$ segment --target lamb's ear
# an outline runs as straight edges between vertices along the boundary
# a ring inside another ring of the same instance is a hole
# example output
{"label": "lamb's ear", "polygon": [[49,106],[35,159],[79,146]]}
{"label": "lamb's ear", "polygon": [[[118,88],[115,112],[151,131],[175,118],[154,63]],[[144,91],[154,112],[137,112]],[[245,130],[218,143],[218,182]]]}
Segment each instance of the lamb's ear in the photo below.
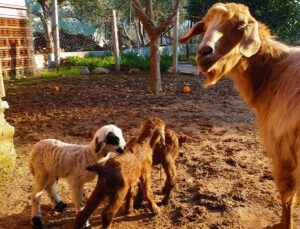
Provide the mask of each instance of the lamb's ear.
{"label": "lamb's ear", "polygon": [[181,44],[186,43],[193,37],[202,33],[203,31],[204,33],[204,24],[201,20],[200,22],[198,22],[189,30],[185,36],[179,39],[179,41]]}
{"label": "lamb's ear", "polygon": [[244,34],[242,40],[241,39],[240,50],[241,54],[245,56],[246,57],[250,57],[256,54],[261,46],[261,42],[258,31],[258,25],[257,21],[251,21],[245,26],[244,30]]}
{"label": "lamb's ear", "polygon": [[96,137],[95,140],[95,153],[97,153],[101,151],[105,145],[105,143],[103,141],[99,142],[98,141],[98,137]]}

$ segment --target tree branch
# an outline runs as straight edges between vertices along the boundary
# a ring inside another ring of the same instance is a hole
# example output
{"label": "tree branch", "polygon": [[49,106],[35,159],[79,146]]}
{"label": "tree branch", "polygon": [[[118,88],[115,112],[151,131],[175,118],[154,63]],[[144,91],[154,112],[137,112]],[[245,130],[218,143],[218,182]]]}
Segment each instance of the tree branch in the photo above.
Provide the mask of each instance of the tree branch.
{"label": "tree branch", "polygon": [[155,28],[156,24],[144,11],[141,4],[139,0],[131,0],[132,3],[136,11],[136,13],[138,17],[143,23],[144,26],[147,31],[147,32],[153,30],[151,29]]}
{"label": "tree branch", "polygon": [[174,23],[174,19],[177,14],[177,13],[179,9],[179,4],[180,0],[175,0],[174,9],[173,7],[173,12],[167,19],[164,23],[157,28],[156,29],[156,33],[159,35],[166,31],[168,27]]}

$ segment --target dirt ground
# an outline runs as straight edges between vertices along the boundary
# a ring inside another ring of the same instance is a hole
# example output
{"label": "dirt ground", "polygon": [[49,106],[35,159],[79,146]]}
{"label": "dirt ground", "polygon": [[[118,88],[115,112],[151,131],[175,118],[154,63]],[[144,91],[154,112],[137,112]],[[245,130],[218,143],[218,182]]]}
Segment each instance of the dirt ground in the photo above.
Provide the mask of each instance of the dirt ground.
{"label": "dirt ground", "polygon": [[[177,185],[174,195],[168,206],[161,206],[162,213],[157,217],[152,216],[145,202],[143,209],[135,211],[133,215],[125,216],[121,208],[112,226],[117,229],[153,228],[233,228],[261,228],[279,221],[280,213],[280,201],[271,172],[270,162],[260,145],[258,134],[255,128],[255,113],[248,109],[239,96],[229,79],[222,80],[215,86],[206,89],[199,86],[204,79],[192,76],[180,75],[175,77],[167,74],[163,75],[163,91],[157,95],[150,93],[148,88],[149,76],[146,72],[138,75],[116,74],[97,76],[64,77],[52,79],[28,79],[6,83],[7,95],[6,99],[10,105],[10,109],[6,111],[6,120],[16,128],[14,140],[17,154],[16,169],[0,185],[0,228],[30,228],[30,214],[31,208],[30,197],[32,178],[28,168],[28,153],[32,145],[40,139],[49,138],[56,138],[67,142],[84,144],[90,141],[95,130],[105,124],[114,123],[123,129],[125,138],[130,139],[142,121],[151,116],[157,116],[163,119],[169,127],[188,137],[188,141],[182,149],[176,162],[178,174]],[[59,179],[58,192],[71,208],[61,214],[54,213],[49,199],[44,193],[42,201],[42,209],[43,221],[47,228],[72,228],[75,214],[74,207],[70,200],[69,189],[65,181]],[[155,199],[159,203],[162,197],[159,193],[165,178],[159,167],[152,170]],[[101,222],[102,204],[92,217],[92,224],[99,229]],[[297,229],[300,225],[299,205],[297,205],[294,217]],[[190,94],[184,94],[180,91],[185,83],[189,83],[192,90]],[[86,196],[92,191],[95,183],[90,183],[86,188]],[[59,85],[60,91],[55,93],[52,89],[54,85]]]}

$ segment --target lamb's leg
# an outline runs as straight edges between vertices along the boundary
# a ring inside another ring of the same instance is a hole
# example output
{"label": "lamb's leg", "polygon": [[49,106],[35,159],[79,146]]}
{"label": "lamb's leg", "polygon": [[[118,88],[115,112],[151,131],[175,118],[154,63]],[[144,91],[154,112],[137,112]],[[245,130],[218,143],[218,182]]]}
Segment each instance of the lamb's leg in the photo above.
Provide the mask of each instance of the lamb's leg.
{"label": "lamb's leg", "polygon": [[105,193],[101,186],[99,180],[96,186],[96,187],[87,201],[85,207],[77,214],[75,222],[75,229],[79,229],[83,228],[84,225],[86,225],[89,218],[93,212],[98,206],[105,196]]}
{"label": "lamb's leg", "polygon": [[141,184],[143,191],[144,195],[149,203],[150,205],[151,210],[154,214],[158,214],[160,213],[160,209],[159,208],[156,204],[153,198],[153,194],[151,186],[151,175],[150,171],[149,171],[142,175],[141,180]]}
{"label": "lamb's leg", "polygon": [[34,183],[33,185],[31,197],[32,201],[32,213],[31,213],[33,228],[35,229],[39,229],[43,228],[42,222],[41,219],[41,206],[40,204],[41,196],[46,185],[46,177],[42,175],[36,175],[34,178]]}
{"label": "lamb's leg", "polygon": [[279,224],[273,225],[272,229],[293,229],[293,222],[292,217],[293,209],[293,205],[295,201],[296,195],[296,181],[294,177],[294,171],[293,167],[290,162],[285,161],[287,162],[279,162],[279,166],[275,164],[274,168],[274,178],[281,196],[282,206],[282,212],[281,221]]}
{"label": "lamb's leg", "polygon": [[128,189],[124,188],[123,189],[118,191],[116,195],[112,198],[110,200],[108,205],[104,210],[102,214],[102,225],[103,229],[110,229],[112,225],[112,221],[115,215],[122,204],[125,198],[128,191]]}
{"label": "lamb's leg", "polygon": [[51,200],[55,205],[54,206],[54,210],[58,212],[63,212],[67,207],[67,205],[63,202],[58,194],[57,195],[56,188],[56,178],[51,178],[53,179],[49,179],[47,183],[48,183],[46,189],[48,195]]}
{"label": "lamb's leg", "polygon": [[75,206],[76,212],[77,214],[81,209],[82,204],[83,206],[83,184],[79,182],[72,180],[73,181],[69,181],[71,191],[71,195],[72,201],[73,201]]}
{"label": "lamb's leg", "polygon": [[166,173],[167,178],[163,189],[162,192],[164,195],[164,197],[162,201],[162,204],[167,205],[171,194],[171,192],[175,185],[176,173],[175,162],[172,160],[167,160],[169,161],[164,161],[166,162],[162,164],[164,169]]}

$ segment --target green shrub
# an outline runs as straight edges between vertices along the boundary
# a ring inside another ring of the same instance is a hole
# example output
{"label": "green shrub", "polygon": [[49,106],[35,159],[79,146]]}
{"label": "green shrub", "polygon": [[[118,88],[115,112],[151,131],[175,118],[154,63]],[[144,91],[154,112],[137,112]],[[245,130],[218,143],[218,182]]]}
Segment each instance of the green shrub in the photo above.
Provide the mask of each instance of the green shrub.
{"label": "green shrub", "polygon": [[[86,58],[78,57],[69,57],[64,60],[63,63],[64,66],[86,66],[92,69],[98,67],[109,68],[113,68],[114,64],[114,58],[111,54],[107,56],[99,57],[84,57]],[[121,64],[126,66],[129,68],[138,68],[145,71],[150,69],[150,58],[149,56],[143,57],[138,54],[134,53],[128,53],[126,54],[121,54],[120,56],[120,60]],[[161,55],[161,62],[160,66],[162,71],[166,71],[172,64],[172,57],[170,56],[165,55]]]}
{"label": "green shrub", "polygon": [[61,67],[57,69],[50,69],[42,72],[41,75],[43,77],[57,77],[67,75],[79,75],[80,73],[80,71],[76,69],[72,69],[65,67]]}

